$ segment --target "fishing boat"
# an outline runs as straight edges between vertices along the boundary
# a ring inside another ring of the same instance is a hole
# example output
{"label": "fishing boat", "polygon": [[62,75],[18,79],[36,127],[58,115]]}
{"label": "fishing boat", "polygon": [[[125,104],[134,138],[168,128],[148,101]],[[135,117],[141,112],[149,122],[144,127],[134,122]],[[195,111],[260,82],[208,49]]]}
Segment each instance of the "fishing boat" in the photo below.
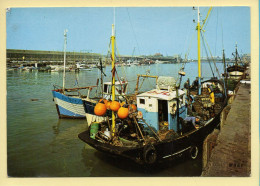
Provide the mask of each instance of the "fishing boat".
{"label": "fishing boat", "polygon": [[[54,89],[52,92],[57,111],[60,118],[87,119],[88,124],[95,121],[104,121],[107,117],[111,117],[111,114],[107,114],[104,116],[99,116],[95,115],[94,111],[94,107],[101,101],[111,100],[111,88],[112,82],[103,82],[103,77],[104,73],[101,59],[100,58],[100,63],[98,66],[101,72],[101,87],[102,87],[101,91],[102,95],[100,96],[97,95],[90,97],[91,96],[90,92],[96,90],[96,94],[98,87],[99,81],[97,81],[97,84],[93,86],[68,88],[65,88],[66,62],[66,50],[67,36],[67,32],[65,29],[64,36],[64,56],[63,79],[63,87],[60,87],[54,84]],[[126,95],[128,82],[123,79],[115,82],[116,89],[115,94],[117,100],[123,100],[125,93]],[[79,63],[77,63],[77,69],[83,69],[82,65]],[[81,94],[81,90],[87,90],[86,95]]]}
{"label": "fishing boat", "polygon": [[[113,120],[109,119],[102,122],[95,122],[91,124],[88,130],[79,134],[79,138],[91,146],[103,152],[128,158],[140,164],[152,164],[158,161],[164,160],[185,153],[189,154],[192,159],[196,159],[198,154],[199,147],[207,135],[210,134],[219,123],[220,119],[220,114],[226,101],[225,98],[224,88],[222,84],[216,84],[220,81],[214,80],[215,84],[219,87],[219,96],[214,105],[210,102],[210,97],[205,90],[200,96],[197,96],[193,104],[195,110],[192,116],[198,116],[201,118],[195,129],[191,124],[185,123],[184,119],[187,118],[187,108],[185,105],[185,92],[177,87],[173,77],[158,77],[157,84],[157,88],[137,95],[137,111],[133,112],[129,110],[128,118],[120,119],[119,110],[113,124]],[[206,89],[207,84],[213,83],[211,81],[202,82],[202,89]]]}
{"label": "fishing boat", "polygon": [[236,52],[231,54],[235,57],[235,60],[234,64],[232,66],[228,65],[228,67],[227,67],[225,59],[225,54],[223,49],[223,57],[224,73],[222,74],[225,80],[226,87],[227,91],[227,94],[229,97],[234,95],[234,91],[237,85],[240,81],[242,79],[246,77],[246,73],[245,72],[247,68],[247,65],[245,64],[239,64],[239,60],[237,59],[240,59],[237,50],[237,44],[236,47]]}
{"label": "fishing boat", "polygon": [[[126,105],[116,110],[112,110],[112,118],[101,122],[93,122],[86,131],[82,132],[78,136],[81,140],[100,151],[113,155],[125,157],[141,164],[150,164],[182,154],[187,152],[192,159],[196,159],[198,154],[199,147],[207,135],[211,133],[218,125],[220,121],[220,114],[227,101],[225,92],[225,88],[221,80],[214,79],[202,82],[199,74],[199,91],[191,105],[193,111],[191,117],[199,117],[200,121],[194,127],[190,122],[186,122],[187,114],[187,109],[185,101],[185,91],[179,89],[181,78],[179,83],[172,77],[156,77],[156,88],[140,94],[136,94],[137,109],[134,109]],[[211,95],[208,91],[208,86],[215,85],[213,92],[217,95],[213,103]],[[115,101],[115,78],[113,74],[112,93],[112,101]],[[113,28],[112,30],[112,48],[115,37]],[[198,30],[200,31],[201,28],[198,20]],[[112,66],[114,67],[114,59],[112,56]],[[179,74],[181,77],[185,74],[181,71]],[[200,68],[200,56],[199,56],[198,63]]]}
{"label": "fishing boat", "polygon": [[[65,84],[66,66],[66,54],[67,34],[67,30],[65,30],[64,33],[64,56],[63,77],[63,85],[62,87],[55,85],[54,84],[54,88],[52,91],[53,97],[56,107],[59,118],[66,118],[81,119],[85,119],[86,117],[85,110],[84,108],[82,99],[84,99],[88,100],[89,98],[90,92],[95,86],[79,87],[69,88],[65,88]],[[80,90],[84,90],[82,89],[88,90],[88,92],[87,96],[81,95]]]}
{"label": "fishing boat", "polygon": [[238,63],[239,57],[237,49],[237,43],[236,46],[235,54],[233,53],[231,54],[235,57],[235,61],[233,65],[232,66],[228,66],[227,69],[228,75],[230,79],[239,80],[242,78],[246,69],[247,68],[243,65],[241,65]]}

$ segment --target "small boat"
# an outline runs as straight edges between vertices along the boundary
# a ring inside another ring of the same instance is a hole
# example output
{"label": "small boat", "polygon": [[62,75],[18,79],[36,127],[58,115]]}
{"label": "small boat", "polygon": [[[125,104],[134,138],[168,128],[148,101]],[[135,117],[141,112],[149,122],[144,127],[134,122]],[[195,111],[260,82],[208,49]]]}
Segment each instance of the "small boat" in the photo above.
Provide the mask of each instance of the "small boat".
{"label": "small boat", "polygon": [[93,69],[89,67],[88,68],[84,67],[86,68],[82,68],[79,70],[87,71],[91,71]]}
{"label": "small boat", "polygon": [[56,107],[59,118],[64,118],[81,119],[85,119],[86,117],[85,109],[84,108],[83,103],[83,99],[84,99],[88,100],[88,96],[86,99],[85,97],[79,94],[79,90],[88,89],[89,92],[93,88],[97,86],[82,87],[72,88],[68,88],[62,89],[64,88],[58,88],[58,86],[56,85],[54,85],[54,89],[52,91],[53,97]]}
{"label": "small boat", "polygon": [[79,70],[90,71],[92,70],[92,68],[84,64],[82,64],[79,62],[76,63],[76,68],[79,72]]}
{"label": "small boat", "polygon": [[[90,91],[96,86],[79,87],[71,88],[65,88],[65,78],[66,72],[68,68],[66,68],[66,52],[67,34],[67,30],[65,30],[64,33],[64,57],[63,78],[63,87],[60,87],[56,85],[54,85],[54,89],[52,91],[53,97],[56,107],[59,118],[66,118],[81,119],[85,119],[86,115],[85,110],[83,104],[83,99],[89,100]],[[81,95],[80,90],[82,90],[84,89],[88,90],[88,94],[87,96]]]}

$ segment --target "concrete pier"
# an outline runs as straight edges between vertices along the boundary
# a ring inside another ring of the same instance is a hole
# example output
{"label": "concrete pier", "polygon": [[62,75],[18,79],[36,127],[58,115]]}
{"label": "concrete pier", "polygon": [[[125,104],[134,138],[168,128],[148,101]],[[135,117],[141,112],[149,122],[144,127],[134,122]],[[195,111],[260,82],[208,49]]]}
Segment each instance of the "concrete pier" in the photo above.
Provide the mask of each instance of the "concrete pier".
{"label": "concrete pier", "polygon": [[220,131],[216,138],[217,131],[206,139],[204,143],[203,166],[203,171],[201,176],[214,176],[218,177],[239,176],[250,176],[251,172],[251,91],[251,87],[249,83],[240,83],[234,99],[232,103],[228,107],[229,112],[227,113],[224,109],[224,114],[222,117],[222,121]]}

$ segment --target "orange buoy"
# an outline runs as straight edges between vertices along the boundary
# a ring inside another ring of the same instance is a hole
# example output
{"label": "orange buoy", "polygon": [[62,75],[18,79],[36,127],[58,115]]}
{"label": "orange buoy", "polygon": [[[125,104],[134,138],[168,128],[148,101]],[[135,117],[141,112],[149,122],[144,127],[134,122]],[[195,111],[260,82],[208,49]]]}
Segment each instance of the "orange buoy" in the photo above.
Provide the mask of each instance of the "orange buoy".
{"label": "orange buoy", "polygon": [[107,101],[106,104],[105,104],[107,109],[111,109],[110,108],[111,101]]}
{"label": "orange buoy", "polygon": [[106,105],[102,103],[98,103],[98,105],[97,103],[94,109],[94,113],[98,116],[102,116],[106,113],[106,109],[107,109]]}
{"label": "orange buoy", "polygon": [[108,101],[106,99],[102,98],[99,100],[99,104],[100,102],[101,104],[102,100],[105,105]]}
{"label": "orange buoy", "polygon": [[118,109],[118,113],[117,114],[119,118],[123,119],[127,118],[127,117],[129,113],[128,108],[121,107]]}
{"label": "orange buoy", "polygon": [[133,111],[133,112],[137,111],[137,109],[136,105],[132,104],[130,105],[129,105],[128,109]]}
{"label": "orange buoy", "polygon": [[120,103],[117,101],[112,101],[110,105],[110,109],[113,111],[118,111],[118,110],[120,107]]}

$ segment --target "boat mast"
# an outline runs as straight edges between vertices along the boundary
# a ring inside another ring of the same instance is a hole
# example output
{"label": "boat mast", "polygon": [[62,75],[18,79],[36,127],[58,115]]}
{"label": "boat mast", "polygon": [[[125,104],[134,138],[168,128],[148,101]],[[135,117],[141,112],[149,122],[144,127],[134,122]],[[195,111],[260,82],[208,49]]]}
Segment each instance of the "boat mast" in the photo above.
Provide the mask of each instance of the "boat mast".
{"label": "boat mast", "polygon": [[177,118],[177,132],[180,132],[180,126],[179,111],[179,86],[181,85],[179,85],[174,88],[176,88],[176,92],[177,106],[177,111],[176,109],[177,114],[176,112]]}
{"label": "boat mast", "polygon": [[237,42],[236,44],[236,50],[235,61],[235,65],[238,65],[238,57],[237,46]]}
{"label": "boat mast", "polygon": [[67,31],[69,30],[65,29],[64,32],[64,65],[63,80],[63,94],[65,90],[65,75],[66,61],[66,52],[67,38]]}
{"label": "boat mast", "polygon": [[224,71],[224,82],[225,96],[227,95],[227,86],[226,88],[227,85],[225,84],[228,84],[227,77],[227,71],[225,57],[225,53],[223,48],[223,57]]}
{"label": "boat mast", "polygon": [[99,62],[99,67],[98,68],[100,69],[101,75],[101,89],[102,99],[103,97],[103,93],[104,89],[103,82],[103,71],[102,60],[100,57]]}
{"label": "boat mast", "polygon": [[222,61],[223,59],[224,71],[224,77],[226,80],[227,75],[227,71],[226,66],[225,56],[224,49],[223,50],[223,57]]}
{"label": "boat mast", "polygon": [[[116,100],[115,99],[115,35],[114,24],[112,24],[112,34],[111,38],[112,50],[112,101]],[[115,132],[115,114],[113,110],[112,112],[112,136],[114,136]]]}
{"label": "boat mast", "polygon": [[197,30],[198,46],[198,95],[202,94],[201,93],[201,67],[200,52],[200,32],[201,28],[200,23],[200,15],[199,6],[198,9],[198,17],[197,26]]}

